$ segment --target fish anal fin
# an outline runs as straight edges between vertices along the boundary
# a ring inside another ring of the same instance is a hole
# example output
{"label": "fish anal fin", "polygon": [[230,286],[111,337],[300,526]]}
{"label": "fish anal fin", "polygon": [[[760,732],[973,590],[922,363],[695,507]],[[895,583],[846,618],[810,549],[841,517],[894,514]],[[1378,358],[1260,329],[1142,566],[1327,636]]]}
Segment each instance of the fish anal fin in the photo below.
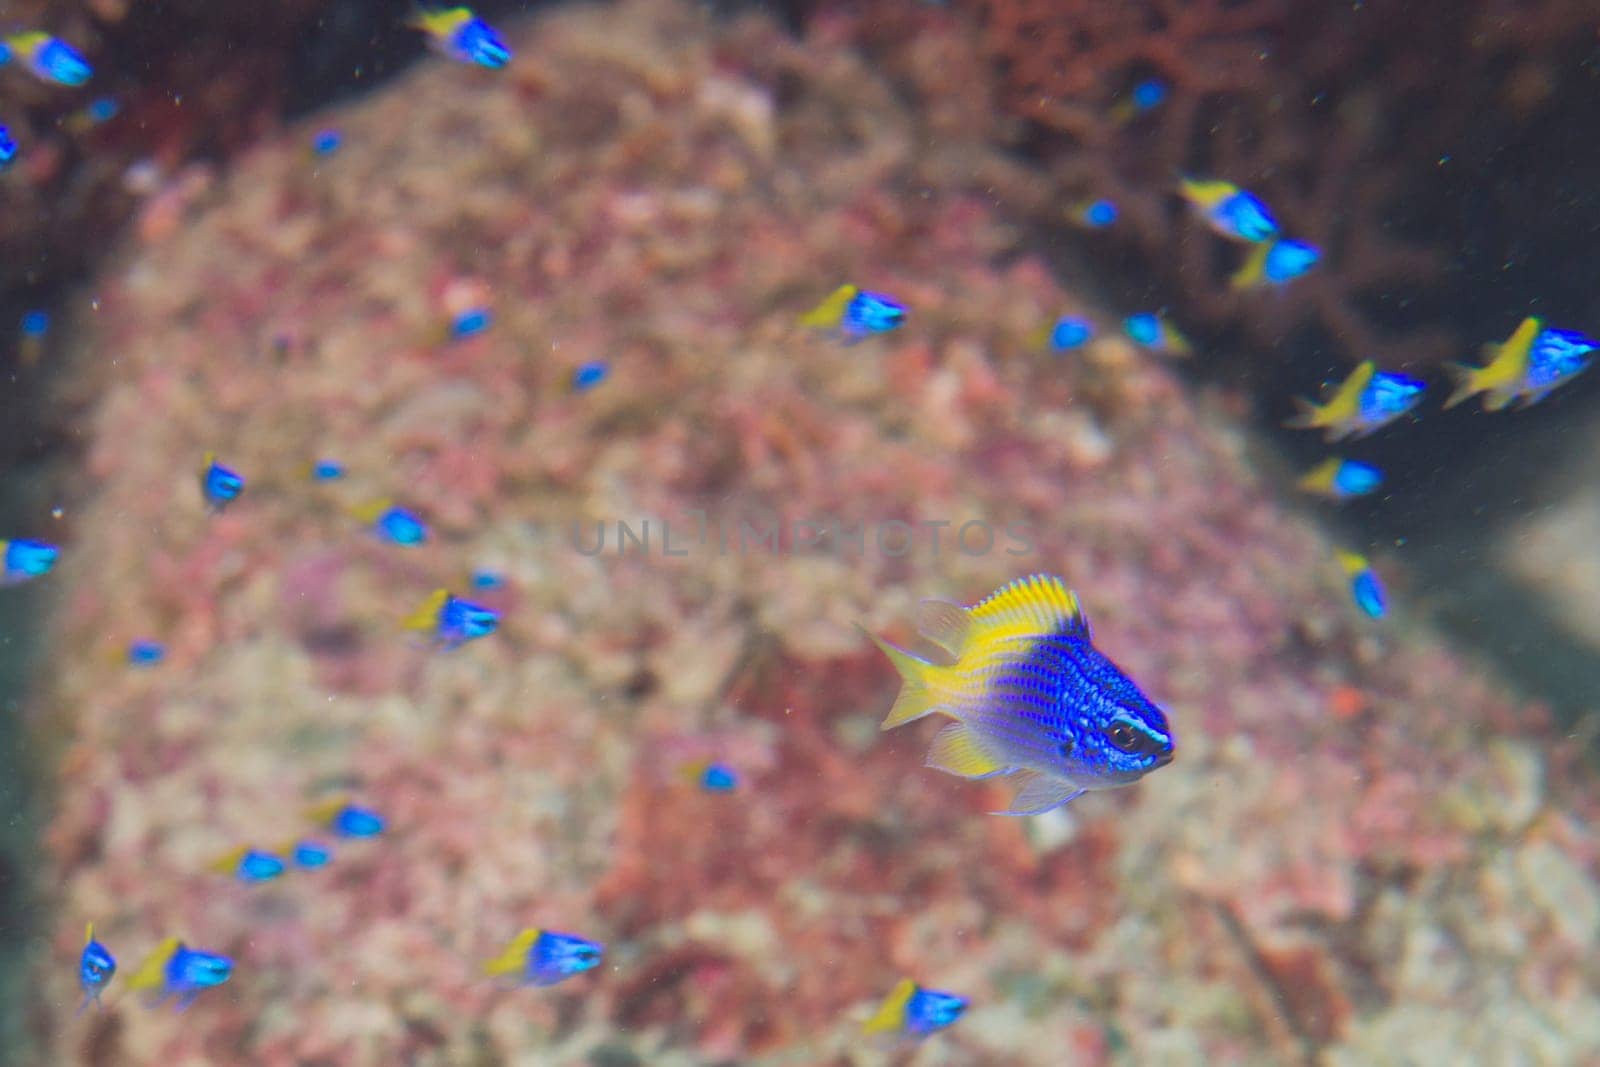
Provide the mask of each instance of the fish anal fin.
{"label": "fish anal fin", "polygon": [[1069,780],[1032,772],[1021,772],[1017,777],[1022,780],[1009,808],[993,814],[1013,816],[1029,816],[1038,815],[1054,809],[1081,795],[1085,790]]}
{"label": "fish anal fin", "polygon": [[936,736],[927,756],[926,766],[968,779],[980,779],[1004,773],[1010,769],[997,761],[982,748],[969,727],[958,722],[945,726]]}
{"label": "fish anal fin", "polygon": [[951,656],[953,662],[959,660],[966,646],[971,629],[972,621],[968,611],[960,605],[944,600],[930,599],[920,602],[916,615],[916,625],[919,633]]}

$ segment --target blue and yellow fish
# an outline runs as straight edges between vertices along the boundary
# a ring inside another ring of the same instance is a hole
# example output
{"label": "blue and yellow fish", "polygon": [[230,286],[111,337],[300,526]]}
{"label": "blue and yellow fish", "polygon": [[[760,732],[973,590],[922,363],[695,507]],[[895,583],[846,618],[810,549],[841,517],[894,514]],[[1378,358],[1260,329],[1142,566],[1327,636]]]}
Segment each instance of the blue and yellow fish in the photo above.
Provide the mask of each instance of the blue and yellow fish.
{"label": "blue and yellow fish", "polygon": [[335,128],[328,127],[318,130],[314,135],[311,142],[311,150],[314,157],[325,158],[331,156],[339,150],[343,142],[342,132]]}
{"label": "blue and yellow fish", "polygon": [[1139,116],[1150,112],[1165,102],[1169,94],[1169,87],[1163,80],[1152,77],[1143,80],[1134,85],[1126,97],[1113,106],[1110,112],[1110,119],[1117,124],[1124,124]]}
{"label": "blue and yellow fish", "polygon": [[336,460],[328,459],[323,459],[310,464],[306,471],[309,478],[314,481],[321,482],[335,481],[343,478],[346,473],[345,467]]}
{"label": "blue and yellow fish", "polygon": [[94,938],[93,924],[89,923],[86,930],[85,943],[79,962],[79,984],[85,996],[79,1010],[80,1014],[92,1002],[99,1006],[101,994],[116,972],[117,965],[114,957],[107,947]]}
{"label": "blue and yellow fish", "polygon": [[0,45],[0,66],[16,58],[33,74],[42,80],[68,86],[80,86],[92,77],[92,69],[85,59],[64,41],[42,32],[32,31],[7,37]]}
{"label": "blue and yellow fish", "polygon": [[319,869],[328,865],[332,859],[332,851],[320,842],[310,839],[303,839],[283,846],[282,851],[289,856],[295,866],[304,870]]}
{"label": "blue and yellow fish", "polygon": [[1588,367],[1600,343],[1575,331],[1546,328],[1540,318],[1526,317],[1504,344],[1483,346],[1488,362],[1479,368],[1449,363],[1449,368],[1457,380],[1457,387],[1443,406],[1450,408],[1475,395],[1483,394],[1483,410],[1498,411],[1519,400],[1519,408],[1532,405]]}
{"label": "blue and yellow fish", "polygon": [[453,596],[443,589],[434,591],[416,612],[404,622],[405,629],[430,633],[437,644],[447,650],[456,648],[467,642],[493,634],[497,630],[499,615],[494,610]]}
{"label": "blue and yellow fish", "polygon": [[1069,209],[1068,216],[1069,220],[1084,228],[1092,230],[1104,229],[1114,224],[1119,217],[1119,210],[1114,201],[1102,198],[1097,200],[1081,202]]}
{"label": "blue and yellow fish", "polygon": [[164,660],[166,652],[165,647],[158,642],[147,640],[134,640],[128,647],[126,657],[129,665],[137,667],[148,667],[157,665]]}
{"label": "blue and yellow fish", "polygon": [[355,805],[343,799],[333,799],[306,809],[306,817],[338,836],[348,838],[369,838],[381,835],[386,830],[386,820],[373,810]]}
{"label": "blue and yellow fish", "polygon": [[1403,374],[1377,371],[1375,362],[1369,360],[1362,363],[1336,388],[1327,402],[1319,405],[1297,397],[1295,401],[1299,413],[1284,423],[1288,427],[1324,429],[1326,441],[1333,442],[1352,436],[1363,437],[1405,415],[1419,404],[1426,389],[1426,382]]}
{"label": "blue and yellow fish", "polygon": [[1372,493],[1382,486],[1383,476],[1379,469],[1367,464],[1338,457],[1329,457],[1301,477],[1295,485],[1302,491],[1336,500],[1343,500]]}
{"label": "blue and yellow fish", "polygon": [[718,793],[730,793],[737,790],[741,782],[741,777],[737,769],[726,763],[707,759],[698,759],[688,763],[680,770],[682,778],[707,792]]}
{"label": "blue and yellow fish", "polygon": [[1193,351],[1190,341],[1161,314],[1145,312],[1127,316],[1123,323],[1124,332],[1130,339],[1150,351],[1176,357],[1188,357]]}
{"label": "blue and yellow fish", "polygon": [[484,964],[484,973],[490,977],[512,976],[517,984],[540,987],[554,985],[574,975],[593,969],[603,958],[604,946],[600,943],[573,935],[529,927],[520,932],[498,956]]}
{"label": "blue and yellow fish", "polygon": [[997,814],[1033,815],[1054,809],[1088,790],[1128,785],[1174,759],[1174,738],[1164,715],[1115,664],[1093,646],[1090,628],[1075,596],[1058,577],[1037,575],[1011,582],[971,609],[943,600],[925,600],[918,610],[917,625],[920,635],[944,651],[946,662],[927,661],[869,634],[901,674],[904,686],[881,727],[886,730],[937,712],[955,719],[937,734],[926,761],[928,766],[971,780],[1006,775],[1018,787],[1010,808]]}
{"label": "blue and yellow fish", "polygon": [[6,126],[0,123],[0,171],[4,171],[14,160],[18,151],[18,147],[9,130]]}
{"label": "blue and yellow fish", "polygon": [[595,360],[584,363],[574,370],[571,382],[572,390],[577,393],[587,392],[605,381],[609,374],[609,364],[604,360]]}
{"label": "blue and yellow fish", "polygon": [[479,568],[472,573],[470,581],[474,588],[487,591],[493,591],[505,588],[507,581],[504,575],[500,572],[484,568]]}
{"label": "blue and yellow fish", "polygon": [[256,885],[275,880],[285,873],[287,866],[283,859],[275,854],[246,847],[241,847],[221,857],[210,866],[213,871],[230,875],[246,885]]}
{"label": "blue and yellow fish", "polygon": [[491,69],[501,69],[511,60],[511,53],[494,29],[466,6],[448,8],[421,7],[412,16],[407,24],[427,34],[431,48],[450,59]]}
{"label": "blue and yellow fish", "polygon": [[1321,251],[1315,246],[1288,237],[1254,245],[1239,269],[1230,279],[1230,285],[1234,290],[1263,286],[1282,286],[1304,275],[1315,266],[1321,257]]}
{"label": "blue and yellow fish", "polygon": [[1180,195],[1191,204],[1201,219],[1216,233],[1228,239],[1250,243],[1266,242],[1278,234],[1278,225],[1264,203],[1256,196],[1227,181],[1183,177],[1180,182]]}
{"label": "blue and yellow fish", "polygon": [[903,325],[908,312],[903,304],[884,294],[864,290],[846,283],[838,288],[814,308],[802,316],[800,321],[803,326],[835,331],[849,344],[871,336],[889,332]]}
{"label": "blue and yellow fish", "polygon": [[923,988],[907,977],[898,983],[863,1027],[866,1035],[885,1034],[912,1041],[919,1041],[950,1026],[960,1018],[969,1004],[967,999],[951,993]]}
{"label": "blue and yellow fish", "polygon": [[1382,583],[1365,555],[1338,549],[1335,556],[1349,581],[1352,597],[1359,608],[1372,619],[1381,619],[1387,614],[1387,596]]}
{"label": "blue and yellow fish", "polygon": [[168,938],[146,959],[128,980],[127,985],[131,992],[150,990],[155,992],[150,1006],[158,1006],[169,997],[175,997],[178,1011],[184,1011],[203,992],[227,982],[232,973],[233,961],[225,956],[187,948],[178,938]]}
{"label": "blue and yellow fish", "polygon": [[203,458],[200,476],[200,484],[203,497],[207,505],[213,512],[220,513],[240,495],[244,486],[244,479],[235,472],[219,463],[214,453],[207,452]]}
{"label": "blue and yellow fish", "polygon": [[382,540],[404,547],[415,547],[427,542],[429,533],[425,522],[412,511],[395,505],[388,498],[351,508],[351,514],[359,521],[369,525],[373,533]]}
{"label": "blue and yellow fish", "polygon": [[493,313],[488,307],[473,307],[459,313],[452,318],[448,328],[449,339],[453,341],[461,341],[484,333],[493,323]]}
{"label": "blue and yellow fish", "polygon": [[0,540],[0,585],[16,585],[49,573],[59,557],[59,550],[56,546],[43,542],[24,539]]}

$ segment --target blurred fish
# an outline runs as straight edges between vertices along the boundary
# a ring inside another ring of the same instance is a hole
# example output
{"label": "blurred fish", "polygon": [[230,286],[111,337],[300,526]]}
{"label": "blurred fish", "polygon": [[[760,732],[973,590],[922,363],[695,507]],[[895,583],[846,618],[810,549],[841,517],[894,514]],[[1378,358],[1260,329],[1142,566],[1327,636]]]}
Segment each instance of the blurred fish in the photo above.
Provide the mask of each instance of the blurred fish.
{"label": "blurred fish", "polygon": [[466,7],[444,8],[422,5],[411,17],[407,24],[428,34],[430,48],[452,59],[493,69],[502,68],[510,61],[511,53],[493,28]]}
{"label": "blurred fish", "polygon": [[485,332],[493,324],[493,315],[491,310],[485,307],[473,307],[456,314],[452,319],[448,329],[449,339],[453,341],[461,341]]}
{"label": "blurred fish", "polygon": [[59,555],[59,550],[56,546],[33,540],[20,539],[16,540],[0,540],[0,585],[16,585],[44,575],[52,569]]}
{"label": "blurred fish", "polygon": [[1125,318],[1123,324],[1125,334],[1138,344],[1153,352],[1176,357],[1186,357],[1193,353],[1192,345],[1185,336],[1159,313],[1136,313]]}
{"label": "blurred fish", "polygon": [[1037,575],[1011,582],[971,609],[944,600],[924,600],[917,615],[918,633],[945,652],[948,663],[927,661],[869,634],[901,674],[904,686],[881,727],[887,730],[938,712],[956,720],[938,733],[926,761],[930,767],[973,780],[1009,774],[1018,788],[1010,808],[998,814],[1033,815],[1048,811],[1089,790],[1125,785],[1172,761],[1175,744],[1164,715],[1123,672],[1093,646],[1090,628],[1073,593],[1056,577]]}
{"label": "blurred fish", "polygon": [[79,1014],[92,1002],[98,1006],[102,992],[114,975],[117,967],[114,957],[106,946],[94,939],[93,923],[89,923],[86,930],[86,941],[79,960],[79,979],[84,998],[79,1010]]}
{"label": "blurred fish", "polygon": [[70,132],[80,134],[94,127],[109,121],[121,111],[120,103],[113,97],[104,96],[95,99],[85,106],[62,119],[62,126]]}
{"label": "blurred fish", "polygon": [[487,569],[480,569],[473,572],[471,582],[474,588],[489,591],[505,588],[506,580],[503,574]]}
{"label": "blurred fish", "polygon": [[730,793],[736,791],[742,781],[738,771],[727,763],[705,759],[690,761],[681,769],[681,775],[685,781],[695,785],[708,792],[719,793]]}
{"label": "blurred fish", "polygon": [[1086,319],[1064,316],[1056,321],[1050,329],[1048,337],[1048,346],[1053,352],[1061,353],[1073,350],[1080,347],[1093,337],[1095,330],[1093,324]]}
{"label": "blurred fish", "polygon": [[350,509],[351,513],[357,520],[369,525],[376,536],[383,540],[404,547],[411,547],[423,544],[429,539],[427,525],[414,513],[404,508],[396,506],[390,500],[382,499]]}
{"label": "blurred fish", "polygon": [[914,1041],[920,1040],[950,1026],[960,1018],[969,1003],[967,999],[953,994],[924,988],[907,978],[899,982],[864,1026],[865,1035],[886,1034]]}
{"label": "blurred fish", "polygon": [[18,151],[18,147],[9,130],[6,126],[0,124],[0,171],[4,171],[14,160]]}
{"label": "blurred fish", "polygon": [[1119,217],[1119,211],[1115,203],[1107,198],[1092,201],[1080,202],[1068,210],[1068,218],[1080,226],[1093,230],[1102,229],[1113,225]]}
{"label": "blurred fish", "polygon": [[220,513],[238,497],[244,486],[244,480],[235,472],[217,462],[215,454],[207,451],[203,459],[200,481],[202,494],[209,508],[214,512]]}
{"label": "blurred fish", "polygon": [[241,847],[221,857],[210,865],[210,869],[216,872],[231,875],[244,884],[260,884],[274,880],[286,871],[286,863],[275,854],[246,847]]}
{"label": "blurred fish", "polygon": [[887,295],[863,290],[848,284],[841,286],[799,320],[803,326],[836,331],[849,344],[873,335],[890,332],[902,325],[907,315],[906,307]]}
{"label": "blurred fish", "polygon": [[1253,245],[1241,268],[1230,278],[1230,286],[1235,289],[1269,286],[1282,286],[1308,272],[1321,258],[1321,250],[1307,243],[1287,238],[1281,238],[1272,242]]}
{"label": "blurred fish", "polygon": [[454,597],[442,588],[433,592],[415,613],[406,619],[404,627],[409,630],[431,633],[435,642],[446,650],[456,648],[465,643],[494,633],[498,625],[498,613],[486,607]]}
{"label": "blurred fish", "polygon": [[127,661],[131,666],[140,667],[147,667],[157,665],[165,659],[165,647],[158,642],[146,640],[135,640],[127,648]]}
{"label": "blurred fish", "polygon": [[351,838],[367,838],[379,836],[387,827],[382,816],[372,810],[354,805],[343,799],[334,799],[308,808],[305,813],[307,818],[325,827],[337,836]]}
{"label": "blurred fish", "polygon": [[1585,369],[1600,343],[1577,332],[1545,328],[1540,318],[1527,317],[1504,343],[1485,345],[1483,349],[1488,362],[1480,368],[1448,363],[1448,368],[1457,379],[1457,387],[1443,406],[1450,408],[1477,394],[1484,394],[1482,405],[1485,411],[1497,411],[1520,399],[1519,407],[1531,406]]}
{"label": "blurred fish", "polygon": [[177,1009],[183,1012],[204,990],[221,985],[232,975],[233,961],[225,956],[189,949],[177,938],[167,938],[140,966],[128,980],[127,985],[130,991],[155,990],[156,994],[151,1003],[157,1007],[170,996],[176,997]]}
{"label": "blurred fish", "polygon": [[51,325],[51,317],[47,311],[40,309],[31,309],[23,314],[19,323],[19,331],[21,336],[19,354],[24,365],[32,366],[37,363],[43,350],[44,339],[48,335]]}
{"label": "blurred fish", "polygon": [[574,392],[585,392],[602,383],[609,376],[609,366],[603,359],[584,363],[574,370],[572,381],[572,388]]}
{"label": "blurred fish", "polygon": [[68,86],[80,86],[92,77],[92,69],[82,56],[64,41],[42,32],[33,31],[6,37],[0,47],[0,66],[16,58],[39,79]]}
{"label": "blurred fish", "polygon": [[346,473],[344,466],[335,460],[323,459],[311,464],[307,469],[307,474],[312,480],[320,482],[332,481],[342,479]]}
{"label": "blurred fish", "polygon": [[1180,180],[1180,193],[1214,232],[1228,239],[1252,243],[1268,241],[1278,233],[1278,225],[1261,199],[1230,182],[1185,177]]}
{"label": "blurred fish", "polygon": [[1169,88],[1165,82],[1157,78],[1148,78],[1136,84],[1125,98],[1112,107],[1110,117],[1114,123],[1123,124],[1160,106],[1168,98]]}
{"label": "blurred fish", "polygon": [[529,928],[520,932],[497,957],[485,963],[483,972],[490,977],[513,976],[518,984],[542,987],[556,984],[571,976],[594,968],[602,961],[603,944],[565,933]]}
{"label": "blurred fish", "polygon": [[1427,385],[1423,381],[1398,373],[1377,371],[1375,363],[1369,360],[1362,363],[1336,388],[1327,402],[1319,405],[1297,397],[1295,403],[1299,412],[1284,423],[1291,428],[1319,428],[1325,430],[1325,441],[1334,442],[1350,436],[1363,437],[1390,423],[1415,408],[1422,398]]}
{"label": "blurred fish", "polygon": [[311,144],[311,150],[314,156],[321,158],[325,158],[335,153],[342,145],[342,134],[337,128],[323,128],[314,134]]}
{"label": "blurred fish", "polygon": [[1336,550],[1336,556],[1341,567],[1349,579],[1352,596],[1356,604],[1365,614],[1374,619],[1382,619],[1387,611],[1387,600],[1385,591],[1377,575],[1364,555],[1343,550]]}
{"label": "blurred fish", "polygon": [[1382,472],[1377,468],[1366,464],[1337,457],[1330,457],[1300,477],[1295,486],[1302,491],[1336,500],[1342,500],[1368,494],[1379,488],[1383,481]]}
{"label": "blurred fish", "polygon": [[306,870],[320,869],[330,863],[333,855],[328,847],[314,840],[306,839],[285,845],[282,851],[288,855],[296,867]]}

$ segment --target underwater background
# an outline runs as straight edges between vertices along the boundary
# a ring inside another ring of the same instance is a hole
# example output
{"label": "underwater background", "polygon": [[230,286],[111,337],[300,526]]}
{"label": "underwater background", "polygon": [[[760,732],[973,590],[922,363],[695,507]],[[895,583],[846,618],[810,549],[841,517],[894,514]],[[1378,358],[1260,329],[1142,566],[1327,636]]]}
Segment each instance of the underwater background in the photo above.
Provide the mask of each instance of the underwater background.
{"label": "underwater background", "polygon": [[[1307,4],[1276,0],[486,3],[472,13],[357,0],[242,2],[0,2],[0,369],[0,761],[0,1064],[344,1065],[1600,1064],[1600,795],[1595,788],[1600,653],[1600,377],[1583,373],[1599,331],[1600,9],[1579,0]],[[866,632],[940,659],[924,599],[974,605],[1028,574],[1062,575],[1104,652],[1165,712],[1177,755],[1134,782],[1015,818],[1010,775],[966,780],[926,767],[934,726],[879,730],[902,682]]]}

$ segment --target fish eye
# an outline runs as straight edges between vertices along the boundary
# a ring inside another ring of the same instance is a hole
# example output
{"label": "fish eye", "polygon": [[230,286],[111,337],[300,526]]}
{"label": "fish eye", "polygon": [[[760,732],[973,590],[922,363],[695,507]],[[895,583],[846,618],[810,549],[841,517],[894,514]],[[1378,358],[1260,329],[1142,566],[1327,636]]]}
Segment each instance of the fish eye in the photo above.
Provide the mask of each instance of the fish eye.
{"label": "fish eye", "polygon": [[1161,742],[1156,738],[1124,721],[1116,720],[1102,732],[1114,747],[1125,753],[1132,755],[1151,756],[1159,754],[1163,749]]}

